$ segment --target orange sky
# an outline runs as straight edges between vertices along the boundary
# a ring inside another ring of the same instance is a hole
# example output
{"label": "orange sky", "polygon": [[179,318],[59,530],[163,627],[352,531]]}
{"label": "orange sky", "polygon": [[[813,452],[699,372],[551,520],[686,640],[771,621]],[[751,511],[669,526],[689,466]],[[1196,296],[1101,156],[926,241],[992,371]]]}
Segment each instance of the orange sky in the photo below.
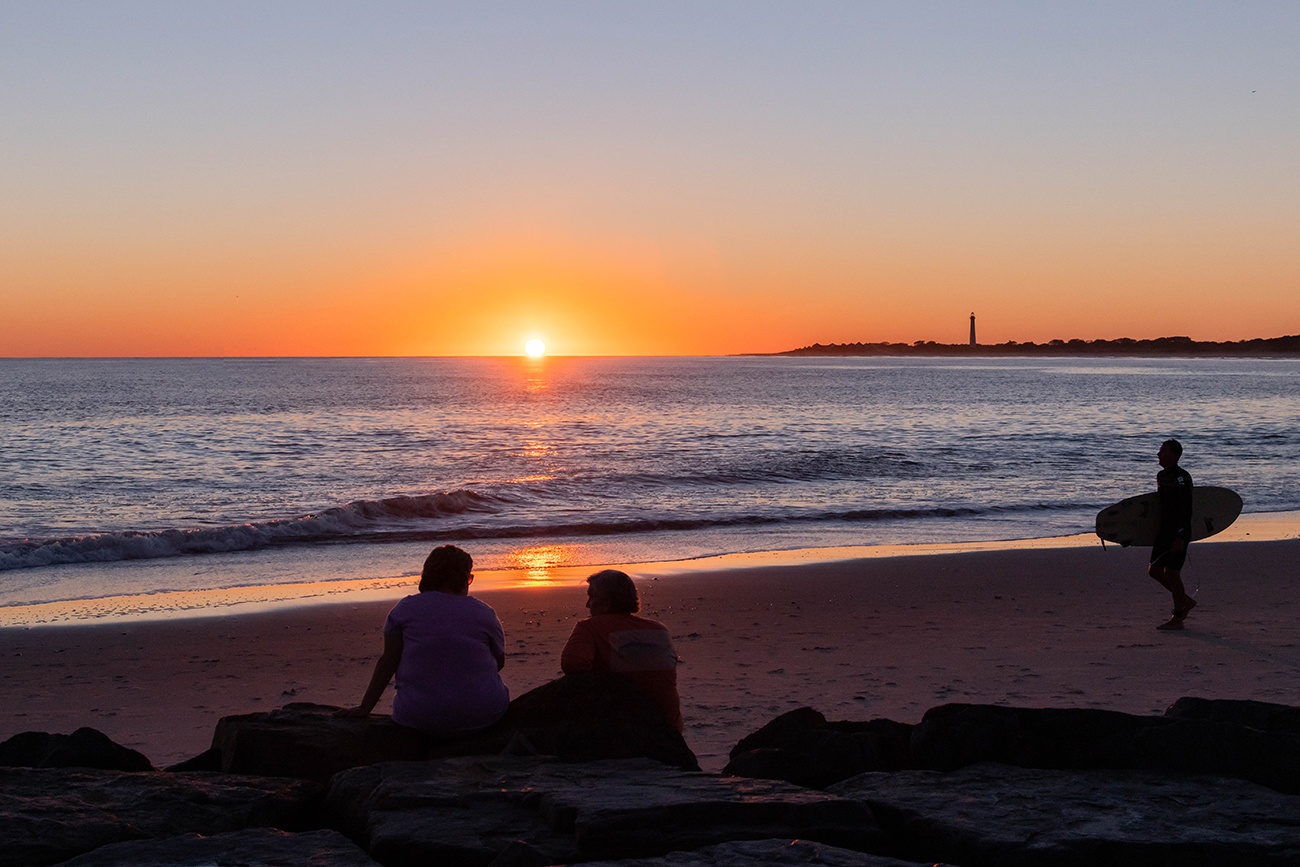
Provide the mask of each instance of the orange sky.
{"label": "orange sky", "polygon": [[1242,238],[1163,239],[1145,246],[1116,240],[1108,252],[1024,242],[988,249],[973,239],[946,244],[927,257],[922,250],[854,251],[796,248],[745,251],[664,248],[634,239],[585,246],[582,238],[490,237],[422,258],[418,250],[394,251],[387,257],[366,251],[322,252],[312,261],[168,262],[149,256],[53,260],[18,279],[0,348],[5,356],[438,355],[518,354],[529,337],[542,337],[552,354],[715,354],[777,351],[817,342],[933,340],[964,343],[970,311],[978,315],[981,342],[1190,335],[1199,339],[1239,339],[1299,332],[1294,263],[1275,251],[1254,249]]}
{"label": "orange sky", "polygon": [[968,314],[977,313],[981,343],[1181,335],[1213,341],[1300,333],[1300,64],[1294,52],[1300,17],[1273,3],[1226,10],[1194,3],[1177,22],[1140,2],[1119,15],[1096,8],[924,7],[908,3],[826,5],[820,16],[745,6],[746,16],[667,3],[652,9],[502,8],[343,4],[328,11],[289,1],[273,9],[199,13],[161,6],[145,26],[109,8],[21,7],[0,24],[6,155],[0,170],[0,356],[441,355],[518,354],[529,337],[542,337],[552,354],[716,354],[778,351],[816,342],[966,340]]}

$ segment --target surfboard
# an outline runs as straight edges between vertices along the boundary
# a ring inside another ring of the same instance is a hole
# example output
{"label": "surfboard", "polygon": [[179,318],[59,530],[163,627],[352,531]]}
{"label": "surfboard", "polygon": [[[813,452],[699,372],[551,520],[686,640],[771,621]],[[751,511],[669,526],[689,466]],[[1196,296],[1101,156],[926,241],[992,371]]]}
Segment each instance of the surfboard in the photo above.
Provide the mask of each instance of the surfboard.
{"label": "surfboard", "polygon": [[[1114,542],[1122,546],[1149,546],[1153,544],[1160,524],[1160,507],[1158,495],[1154,492],[1125,499],[1100,511],[1096,518],[1096,533],[1104,541]],[[1243,501],[1237,493],[1227,488],[1211,486],[1193,486],[1192,541],[1213,536],[1230,526],[1241,513]]]}

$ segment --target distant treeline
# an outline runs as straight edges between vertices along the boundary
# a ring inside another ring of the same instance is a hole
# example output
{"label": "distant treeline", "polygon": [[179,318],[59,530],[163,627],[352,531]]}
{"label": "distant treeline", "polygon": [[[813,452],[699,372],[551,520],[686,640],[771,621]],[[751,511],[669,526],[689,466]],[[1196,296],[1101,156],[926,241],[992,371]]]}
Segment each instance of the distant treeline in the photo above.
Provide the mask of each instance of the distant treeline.
{"label": "distant treeline", "polygon": [[1262,356],[1300,354],[1300,335],[1271,338],[1259,338],[1241,341],[1199,341],[1183,336],[1142,339],[1121,338],[1112,340],[1058,339],[1045,343],[1011,341],[999,344],[944,344],[931,341],[917,341],[913,343],[872,343],[818,344],[772,354],[782,356],[861,356],[884,355],[979,356],[1070,355],[1125,355],[1129,356],[1174,355],[1181,356],[1204,355],[1214,356],[1235,355]]}

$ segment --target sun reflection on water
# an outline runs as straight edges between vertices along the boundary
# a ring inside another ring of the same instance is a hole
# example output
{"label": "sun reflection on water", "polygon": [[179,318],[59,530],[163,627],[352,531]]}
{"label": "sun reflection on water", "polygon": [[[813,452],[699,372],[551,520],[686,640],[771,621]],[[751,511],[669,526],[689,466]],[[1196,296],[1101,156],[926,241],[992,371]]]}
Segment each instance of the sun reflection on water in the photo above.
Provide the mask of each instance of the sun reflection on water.
{"label": "sun reflection on water", "polygon": [[526,573],[527,582],[538,584],[549,584],[554,582],[550,571],[570,564],[574,561],[576,547],[568,545],[541,545],[517,549],[507,553],[505,564],[507,568],[520,570]]}
{"label": "sun reflection on water", "polygon": [[545,457],[554,450],[554,444],[538,440],[528,440],[521,445],[520,455],[524,457],[539,458]]}
{"label": "sun reflection on water", "polygon": [[547,391],[550,387],[550,378],[547,374],[547,366],[545,357],[523,358],[523,366],[524,388],[527,393],[533,394]]}

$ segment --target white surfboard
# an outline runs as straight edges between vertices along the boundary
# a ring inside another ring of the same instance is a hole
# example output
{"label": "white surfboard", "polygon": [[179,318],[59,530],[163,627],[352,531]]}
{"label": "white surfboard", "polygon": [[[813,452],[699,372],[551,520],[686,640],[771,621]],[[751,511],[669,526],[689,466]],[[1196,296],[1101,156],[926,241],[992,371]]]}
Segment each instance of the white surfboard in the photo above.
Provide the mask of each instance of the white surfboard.
{"label": "white surfboard", "polygon": [[[1153,544],[1160,525],[1160,506],[1158,494],[1153,492],[1125,499],[1099,512],[1096,519],[1096,533],[1101,539],[1125,546],[1149,546]],[[1230,526],[1241,513],[1243,501],[1237,493],[1227,488],[1211,486],[1193,486],[1192,541],[1213,536]]]}

